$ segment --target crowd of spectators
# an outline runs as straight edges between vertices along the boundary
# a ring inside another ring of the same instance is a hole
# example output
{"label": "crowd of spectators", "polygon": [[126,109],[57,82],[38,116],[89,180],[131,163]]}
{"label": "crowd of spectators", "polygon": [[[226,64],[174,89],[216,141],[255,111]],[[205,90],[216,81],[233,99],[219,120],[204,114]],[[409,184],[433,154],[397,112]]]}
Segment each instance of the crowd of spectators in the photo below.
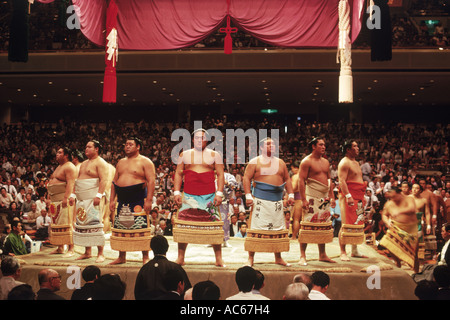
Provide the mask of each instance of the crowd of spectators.
{"label": "crowd of spectators", "polygon": [[[66,24],[70,15],[66,11],[69,5],[68,1],[56,1],[52,3],[44,4],[36,2],[31,6],[29,22],[29,51],[79,50],[103,50],[88,40],[79,29],[69,29]],[[448,28],[444,28],[441,21],[436,25],[428,25],[423,22],[413,22],[414,15],[421,16],[422,10],[442,15],[446,12],[440,9],[445,8],[440,1],[428,1],[424,3],[415,1],[411,6],[407,13],[400,16],[391,13],[392,39],[392,46],[396,48],[411,47],[447,47],[449,36]],[[9,28],[11,16],[10,4],[6,2],[0,2],[0,9],[0,52],[7,52],[9,43]],[[259,40],[239,28],[237,33],[232,34],[234,49],[257,48],[269,48],[274,46]],[[213,48],[223,48],[225,35],[218,30],[188,49]],[[367,33],[363,30],[360,37],[355,41],[354,48],[370,48],[370,42],[365,38]],[[365,23],[362,28],[365,29]]]}
{"label": "crowd of spectators", "polygon": [[[372,196],[378,197],[378,208],[382,208],[384,201],[384,193],[389,185],[407,181],[410,187],[423,176],[430,187],[447,207],[450,203],[450,182],[447,177],[450,173],[448,164],[449,156],[449,126],[435,123],[426,125],[394,123],[355,124],[342,121],[328,123],[293,121],[286,124],[272,119],[257,120],[228,120],[226,116],[215,118],[207,116],[201,121],[204,129],[218,129],[224,136],[223,145],[227,154],[234,150],[234,161],[226,164],[227,172],[235,177],[237,185],[229,202],[230,216],[236,215],[232,220],[233,237],[238,233],[242,236],[243,230],[239,230],[240,224],[245,221],[249,211],[245,204],[242,180],[246,163],[250,157],[248,144],[245,149],[245,158],[241,159],[237,144],[233,144],[233,150],[227,148],[227,130],[243,129],[247,133],[251,129],[260,134],[267,128],[267,134],[271,136],[271,129],[286,128],[278,131],[279,141],[279,155],[286,163],[292,172],[292,165],[309,153],[307,144],[314,136],[325,138],[332,181],[337,183],[337,166],[342,156],[340,145],[349,138],[356,139],[360,148],[360,162]],[[83,154],[85,145],[89,140],[95,139],[100,141],[103,147],[101,155],[105,160],[115,166],[120,158],[124,157],[123,146],[127,137],[138,136],[144,141],[142,154],[152,159],[156,169],[156,184],[151,221],[154,234],[171,235],[172,227],[172,215],[178,208],[173,199],[174,174],[176,166],[172,161],[172,152],[180,141],[171,141],[171,133],[181,127],[193,132],[193,123],[163,123],[142,121],[135,123],[110,122],[106,123],[68,122],[62,120],[57,123],[23,123],[0,126],[0,134],[4,139],[0,140],[0,209],[6,218],[6,224],[17,218],[21,220],[24,231],[48,227],[48,217],[45,202],[47,190],[46,185],[57,166],[55,159],[56,151],[61,147],[66,147],[77,152],[78,157]],[[287,223],[290,221],[289,208],[286,208]],[[239,227],[234,227],[237,220]]]}
{"label": "crowd of spectators", "polygon": [[[101,156],[114,166],[124,155],[123,146],[128,136],[139,136],[143,142],[142,154],[148,157],[154,162],[156,170],[156,190],[151,218],[156,235],[171,236],[170,215],[178,209],[173,200],[173,179],[176,166],[171,160],[171,152],[180,141],[171,141],[171,134],[175,129],[184,128],[192,133],[194,123],[162,123],[141,121],[137,123],[124,123],[120,121],[103,123],[85,121],[79,122],[66,122],[62,120],[56,123],[29,123],[5,124],[0,127],[0,176],[1,191],[0,198],[2,215],[17,229],[15,220],[19,219],[27,232],[26,222],[31,215],[36,218],[47,215],[45,207],[38,202],[47,194],[46,184],[57,165],[55,157],[58,148],[67,147],[82,154],[86,143],[92,139],[99,140],[104,147]],[[327,148],[326,157],[330,160],[331,179],[337,183],[337,165],[342,157],[341,144],[350,137],[358,142],[360,149],[360,162],[364,177],[379,206],[373,206],[379,209],[383,203],[383,186],[407,182],[409,186],[424,178],[432,191],[442,199],[443,206],[438,210],[450,212],[449,153],[448,143],[450,126],[437,123],[428,124],[384,123],[358,124],[341,121],[328,123],[296,121],[285,123],[275,119],[253,120],[229,120],[226,115],[218,118],[207,116],[201,121],[204,129],[217,129],[224,134],[224,146],[226,146],[227,129],[257,130],[267,129],[268,136],[275,134],[270,129],[286,128],[278,131],[279,141],[279,155],[292,171],[292,165],[309,153],[308,142],[314,137],[324,137]],[[249,155],[247,145],[244,158],[226,164],[227,171],[235,176],[237,184],[231,204],[230,214],[235,216],[235,220],[245,221],[245,201],[240,200],[243,196],[242,178]],[[293,294],[288,290],[296,290],[301,294],[302,288],[292,286],[287,289],[287,295]],[[236,157],[238,146],[233,144]],[[12,209],[14,203],[18,209]]]}

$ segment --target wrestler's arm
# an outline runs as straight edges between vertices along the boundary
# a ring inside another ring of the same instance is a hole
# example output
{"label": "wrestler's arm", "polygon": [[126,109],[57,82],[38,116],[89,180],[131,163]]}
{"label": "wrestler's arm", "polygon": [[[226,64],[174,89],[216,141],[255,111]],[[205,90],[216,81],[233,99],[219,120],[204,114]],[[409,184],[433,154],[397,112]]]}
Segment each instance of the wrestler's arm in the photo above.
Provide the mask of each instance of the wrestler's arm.
{"label": "wrestler's arm", "polygon": [[[73,206],[75,203],[75,199],[76,197],[75,192],[75,183],[71,194],[69,197],[69,205]],[[84,160],[80,166],[80,169],[76,171],[76,179],[79,178],[80,174],[84,169],[83,164],[87,163],[88,160]]]}
{"label": "wrestler's arm", "polygon": [[288,203],[287,204],[289,205],[293,205],[294,203],[294,193],[291,179],[286,165],[284,161],[280,159],[280,162],[283,167],[283,171],[284,177],[285,187],[288,193],[288,200],[287,198]]}
{"label": "wrestler's arm", "polygon": [[425,211],[424,213],[425,217],[426,229],[426,234],[430,234],[431,232],[431,214],[429,205],[428,200],[424,198],[425,203],[424,207]]}
{"label": "wrestler's arm", "polygon": [[308,202],[306,200],[306,180],[308,175],[309,169],[309,161],[305,158],[300,164],[298,175],[298,178],[299,190],[302,201],[302,207],[306,210],[308,206]]}
{"label": "wrestler's arm", "polygon": [[244,172],[243,180],[243,184],[244,190],[246,197],[246,202],[247,206],[251,206],[253,202],[251,198],[251,181],[253,178],[255,174],[256,168],[256,161],[257,160],[253,159],[248,163]]}
{"label": "wrestler's arm", "polygon": [[293,188],[294,193],[297,192],[299,192],[299,176],[298,174],[299,173],[295,174],[291,177],[291,181]]}
{"label": "wrestler's arm", "polygon": [[333,191],[335,186],[331,179],[331,173],[330,164],[328,160],[326,160],[327,162],[327,167],[329,168],[327,171],[327,178],[329,186],[329,194],[330,202],[332,207],[335,207],[336,203],[335,202],[334,192]]}
{"label": "wrestler's arm", "polygon": [[391,228],[390,217],[391,217],[389,212],[390,208],[391,202],[390,200],[386,202],[381,212],[382,220],[383,222],[387,228]]}
{"label": "wrestler's arm", "polygon": [[181,153],[178,159],[178,161],[176,169],[174,176],[174,199],[176,203],[180,206],[182,202],[180,191],[183,178],[184,163],[183,160],[183,153]]}
{"label": "wrestler's arm", "polygon": [[431,205],[431,209],[432,217],[431,221],[432,225],[436,225],[437,223],[437,217],[438,205],[438,201],[437,196],[433,193],[432,192],[430,197]]}
{"label": "wrestler's arm", "polygon": [[[105,191],[109,173],[107,163],[101,159],[97,164],[96,168],[99,179],[99,183],[98,194],[99,194],[103,195]],[[97,206],[100,204],[101,197],[96,197],[94,200],[94,205]],[[81,173],[81,169],[80,167],[80,171]]]}
{"label": "wrestler's arm", "polygon": [[[215,152],[214,158],[215,160],[215,170],[217,177],[217,191],[223,194],[224,186],[225,182],[224,173],[224,167],[223,160],[220,154],[221,153]],[[216,193],[216,195],[214,199],[214,203],[216,206],[220,205],[222,201],[222,197],[221,195]]]}
{"label": "wrestler's arm", "polygon": [[70,163],[72,165],[69,165],[65,168],[66,186],[64,197],[62,204],[63,207],[67,207],[68,200],[74,189],[74,187],[76,176],[76,169],[74,165]]}
{"label": "wrestler's arm", "polygon": [[111,223],[114,223],[115,214],[116,202],[116,192],[113,183],[117,182],[119,175],[120,169],[120,165],[121,161],[120,159],[117,165],[114,177],[112,181],[111,187],[110,202],[110,219]]}
{"label": "wrestler's arm", "polygon": [[[348,195],[349,193],[348,187],[346,183],[346,180],[348,176],[349,168],[348,164],[345,160],[341,160],[338,167],[338,175],[339,187],[341,188],[342,192],[344,195]],[[347,198],[346,196],[347,204],[349,205],[353,205],[354,201],[351,195]]]}
{"label": "wrestler's arm", "polygon": [[145,176],[147,184],[147,194],[144,205],[144,209],[147,214],[150,214],[152,204],[153,200],[153,196],[155,188],[155,179],[156,175],[155,171],[155,167],[153,163],[150,159],[146,158],[144,158],[144,168]]}

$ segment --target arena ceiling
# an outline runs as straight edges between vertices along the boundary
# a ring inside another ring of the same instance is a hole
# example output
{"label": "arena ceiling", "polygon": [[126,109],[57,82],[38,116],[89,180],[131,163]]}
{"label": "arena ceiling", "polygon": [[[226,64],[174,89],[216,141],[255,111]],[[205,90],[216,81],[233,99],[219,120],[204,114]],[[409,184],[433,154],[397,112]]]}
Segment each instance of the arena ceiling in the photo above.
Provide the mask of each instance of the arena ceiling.
{"label": "arena ceiling", "polygon": [[[165,106],[173,105],[188,106],[218,105],[222,108],[244,108],[248,106],[256,106],[260,108],[296,108],[301,105],[326,104],[338,104],[338,87],[339,69],[336,65],[334,50],[326,54],[327,62],[318,66],[314,64],[314,58],[291,56],[282,56],[290,62],[278,65],[276,59],[258,61],[256,66],[249,64],[244,69],[237,59],[224,68],[216,67],[220,62],[210,62],[206,60],[201,64],[202,57],[190,58],[185,62],[178,56],[176,68],[165,68],[162,58],[153,57],[153,63],[143,65],[138,57],[122,57],[122,66],[118,67],[117,86],[117,104],[122,105]],[[95,63],[83,58],[74,59],[73,64],[60,56],[51,57],[44,63],[36,62],[30,65],[23,64],[19,65],[5,62],[7,56],[0,56],[0,106],[82,106],[102,104],[103,76],[102,64],[91,67]],[[376,64],[360,63],[356,54],[354,58],[353,68],[354,102],[371,105],[448,105],[450,101],[450,66],[447,52],[443,53],[436,59],[434,55],[420,59],[420,64],[414,61],[414,56],[406,55],[393,58],[394,62]],[[96,61],[102,61],[101,53]]]}

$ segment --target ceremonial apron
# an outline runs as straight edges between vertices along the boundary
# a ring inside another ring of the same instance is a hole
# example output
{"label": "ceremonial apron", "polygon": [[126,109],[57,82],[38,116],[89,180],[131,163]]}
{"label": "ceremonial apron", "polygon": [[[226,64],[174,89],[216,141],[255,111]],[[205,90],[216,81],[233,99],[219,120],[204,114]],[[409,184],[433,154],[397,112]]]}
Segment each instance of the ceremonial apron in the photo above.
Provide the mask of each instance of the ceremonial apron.
{"label": "ceremonial apron", "polygon": [[255,252],[272,252],[277,253],[285,251],[289,251],[289,239],[288,234],[289,230],[286,227],[282,200],[285,183],[280,186],[273,185],[257,181],[256,180],[253,192],[253,206],[250,218],[249,228],[245,240],[244,247],[246,251]]}
{"label": "ceremonial apron", "polygon": [[75,245],[87,247],[96,246],[104,246],[105,242],[102,219],[103,215],[104,206],[100,204],[99,206],[94,206],[94,200],[98,192],[99,184],[99,178],[94,178],[92,179],[86,179],[76,180],[75,185],[75,192],[77,200],[75,209],[76,219],[75,228],[73,234],[73,240]]}
{"label": "ceremonial apron", "polygon": [[364,243],[365,239],[364,228],[364,207],[363,202],[366,189],[366,183],[347,182],[348,190],[354,201],[354,206],[348,206],[345,196],[339,187],[339,202],[341,210],[341,216],[342,224],[340,234],[340,244],[350,244],[355,245]]}
{"label": "ceremonial apron", "polygon": [[60,183],[58,184],[53,184],[48,186],[48,191],[50,198],[51,203],[49,209],[49,215],[52,219],[52,223],[50,228],[49,237],[50,243],[53,245],[73,245],[72,232],[72,213],[73,207],[69,206],[69,205],[65,208],[62,207],[62,200],[64,199],[64,195],[66,191],[66,183]]}
{"label": "ceremonial apron", "polygon": [[111,248],[118,251],[150,251],[151,230],[149,226],[148,216],[144,210],[144,203],[146,196],[145,183],[122,187],[113,184],[117,195],[117,201],[118,203],[110,240]]}
{"label": "ceremonial apron", "polygon": [[406,262],[410,267],[414,268],[416,261],[417,252],[418,248],[418,232],[416,223],[410,224],[403,224],[393,221],[391,221],[392,227],[387,232],[380,241],[380,245],[386,248],[394,255],[398,258]]}
{"label": "ceremonial apron", "polygon": [[190,170],[184,170],[184,190],[182,200],[182,206],[178,211],[173,230],[174,241],[180,243],[209,244],[222,244],[224,237],[223,224],[219,208],[214,206],[213,202],[215,197],[215,178],[214,171],[200,173]]}
{"label": "ceremonial apron", "polygon": [[321,244],[333,242],[333,231],[330,210],[329,186],[322,183],[316,180],[309,178],[306,183],[306,191],[305,189],[306,200],[309,205],[308,211],[303,211],[302,218],[300,223],[299,240],[300,243],[314,243]]}

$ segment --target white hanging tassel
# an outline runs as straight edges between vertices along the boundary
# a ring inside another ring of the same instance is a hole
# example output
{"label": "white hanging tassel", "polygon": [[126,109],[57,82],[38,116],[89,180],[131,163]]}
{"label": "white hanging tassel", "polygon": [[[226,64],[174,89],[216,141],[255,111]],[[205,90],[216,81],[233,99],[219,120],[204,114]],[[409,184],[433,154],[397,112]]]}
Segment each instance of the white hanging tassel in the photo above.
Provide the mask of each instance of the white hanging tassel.
{"label": "white hanging tassel", "polygon": [[350,7],[347,0],[341,0],[339,3],[339,38],[337,58],[337,63],[341,64],[339,80],[339,103],[353,103],[353,84],[351,64],[351,46],[350,35]]}
{"label": "white hanging tassel", "polygon": [[107,37],[108,42],[107,45],[107,51],[108,55],[107,59],[113,61],[113,67],[115,67],[115,65],[118,60],[118,46],[117,29],[113,28],[110,33]]}

